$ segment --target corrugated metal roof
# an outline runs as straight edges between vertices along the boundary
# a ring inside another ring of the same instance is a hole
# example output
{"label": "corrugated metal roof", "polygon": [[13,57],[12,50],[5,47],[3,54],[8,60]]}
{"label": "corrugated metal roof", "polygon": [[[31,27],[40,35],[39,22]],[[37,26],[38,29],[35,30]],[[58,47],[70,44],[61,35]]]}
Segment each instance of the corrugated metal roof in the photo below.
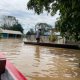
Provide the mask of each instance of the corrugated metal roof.
{"label": "corrugated metal roof", "polygon": [[16,31],[3,29],[0,28],[0,33],[4,33],[13,34],[18,34],[22,35],[23,34],[19,31]]}

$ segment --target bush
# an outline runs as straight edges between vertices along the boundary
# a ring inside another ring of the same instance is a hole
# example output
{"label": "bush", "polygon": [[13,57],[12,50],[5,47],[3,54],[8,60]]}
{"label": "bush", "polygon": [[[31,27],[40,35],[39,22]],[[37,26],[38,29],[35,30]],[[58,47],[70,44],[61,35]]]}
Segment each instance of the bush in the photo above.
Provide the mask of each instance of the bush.
{"label": "bush", "polygon": [[55,35],[50,35],[49,37],[49,41],[53,42],[57,40],[57,36]]}

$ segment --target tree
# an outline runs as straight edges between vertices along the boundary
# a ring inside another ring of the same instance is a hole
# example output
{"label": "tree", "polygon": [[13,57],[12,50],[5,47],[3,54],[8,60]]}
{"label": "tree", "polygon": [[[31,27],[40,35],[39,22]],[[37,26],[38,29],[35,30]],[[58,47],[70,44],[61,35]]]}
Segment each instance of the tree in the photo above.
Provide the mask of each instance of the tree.
{"label": "tree", "polygon": [[30,31],[29,31],[25,34],[27,35],[31,35]]}
{"label": "tree", "polygon": [[10,31],[11,30],[19,31],[23,33],[23,29],[21,25],[22,24],[17,23],[19,24],[15,24],[11,27]]}
{"label": "tree", "polygon": [[60,14],[60,18],[58,22],[56,23],[57,27],[57,28],[61,33],[61,35],[65,37],[69,40],[75,39],[73,40],[78,41],[80,41],[80,0],[30,0],[27,5],[28,7],[28,9],[32,9],[38,14],[43,13],[44,9],[45,10],[53,16],[55,13],[56,15],[56,13],[59,9]]}
{"label": "tree", "polygon": [[32,28],[25,34],[28,35],[34,35],[35,33],[33,29]]}
{"label": "tree", "polygon": [[54,42],[59,38],[54,34],[53,34],[49,36],[49,41]]}
{"label": "tree", "polygon": [[3,22],[2,27],[4,29],[12,30],[19,31],[23,33],[23,29],[21,25],[18,21],[14,16],[3,16],[2,21]]}
{"label": "tree", "polygon": [[44,33],[50,31],[48,30],[52,29],[52,26],[46,23],[37,23],[35,26],[35,32],[37,29],[41,29],[41,34],[44,35]]}
{"label": "tree", "polygon": [[3,16],[2,19],[2,24],[4,29],[8,29],[15,24],[18,24],[18,20],[13,16]]}

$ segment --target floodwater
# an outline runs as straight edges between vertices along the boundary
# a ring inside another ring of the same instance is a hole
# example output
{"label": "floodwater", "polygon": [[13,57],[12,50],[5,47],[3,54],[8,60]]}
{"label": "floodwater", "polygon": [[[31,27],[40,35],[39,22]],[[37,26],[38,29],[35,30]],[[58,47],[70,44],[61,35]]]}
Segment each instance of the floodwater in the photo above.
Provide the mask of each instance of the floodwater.
{"label": "floodwater", "polygon": [[0,39],[0,51],[4,53],[7,59],[9,59],[18,69],[18,70],[22,72],[27,79],[28,77],[28,80],[80,80],[80,50],[67,49],[61,48],[55,48],[47,47],[37,46],[27,45],[23,43],[23,40],[17,39]]}

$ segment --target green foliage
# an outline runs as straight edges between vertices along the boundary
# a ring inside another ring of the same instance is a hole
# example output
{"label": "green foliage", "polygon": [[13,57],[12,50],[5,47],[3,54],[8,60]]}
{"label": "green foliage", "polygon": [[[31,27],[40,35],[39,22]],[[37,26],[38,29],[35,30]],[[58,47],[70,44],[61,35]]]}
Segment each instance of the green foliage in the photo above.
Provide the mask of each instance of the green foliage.
{"label": "green foliage", "polygon": [[43,13],[43,10],[45,10],[49,12],[50,12],[50,6],[49,6],[51,2],[55,1],[53,0],[30,0],[27,5],[28,7],[28,9],[32,9],[38,14]]}
{"label": "green foliage", "polygon": [[35,34],[33,29],[31,27],[30,31],[31,35],[34,35]]}
{"label": "green foliage", "polygon": [[31,35],[31,32],[29,31],[25,34],[27,35]]}
{"label": "green foliage", "polygon": [[25,34],[28,35],[34,35],[35,33],[33,29],[32,28]]}
{"label": "green foliage", "polygon": [[49,37],[49,41],[53,42],[57,40],[57,36],[55,35],[50,35]]}
{"label": "green foliage", "polygon": [[66,38],[66,39],[70,40],[74,39],[76,41],[80,41],[80,0],[30,0],[27,5],[28,7],[28,9],[32,9],[38,14],[43,13],[44,9],[45,10],[51,14],[53,16],[59,9],[60,14],[60,18],[58,22],[56,24],[57,29],[62,33],[60,34]]}
{"label": "green foliage", "polygon": [[44,33],[50,31],[48,30],[52,29],[52,26],[46,23],[37,23],[35,26],[35,32],[37,29],[41,29],[41,35],[44,35]]}
{"label": "green foliage", "polygon": [[3,17],[3,21],[2,28],[5,29],[12,30],[19,31],[23,33],[23,29],[21,25],[15,17],[11,16],[5,16]]}
{"label": "green foliage", "polygon": [[19,31],[23,33],[23,29],[21,25],[22,24],[17,23],[19,24],[14,24],[10,29],[10,30]]}

